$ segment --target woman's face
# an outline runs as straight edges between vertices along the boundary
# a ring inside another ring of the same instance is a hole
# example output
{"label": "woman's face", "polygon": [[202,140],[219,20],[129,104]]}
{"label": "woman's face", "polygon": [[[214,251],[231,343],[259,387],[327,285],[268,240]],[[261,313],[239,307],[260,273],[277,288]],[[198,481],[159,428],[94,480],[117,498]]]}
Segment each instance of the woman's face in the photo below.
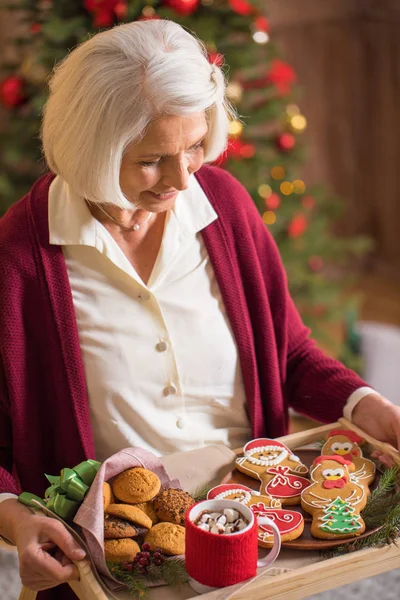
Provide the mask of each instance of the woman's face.
{"label": "woman's face", "polygon": [[120,174],[120,186],[125,195],[135,206],[155,213],[165,211],[173,206],[178,192],[188,188],[189,176],[202,166],[204,159],[204,139],[208,130],[204,112],[186,116],[169,116],[161,118],[151,123],[144,138],[137,144],[130,147],[122,159]]}

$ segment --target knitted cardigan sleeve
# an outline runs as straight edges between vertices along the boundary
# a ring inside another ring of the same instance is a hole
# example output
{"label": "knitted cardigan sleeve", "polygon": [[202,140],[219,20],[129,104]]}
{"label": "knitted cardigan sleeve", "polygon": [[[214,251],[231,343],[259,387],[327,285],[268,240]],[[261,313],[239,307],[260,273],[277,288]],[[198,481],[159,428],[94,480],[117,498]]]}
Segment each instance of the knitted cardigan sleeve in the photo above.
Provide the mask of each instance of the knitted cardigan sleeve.
{"label": "knitted cardigan sleeve", "polygon": [[20,492],[16,479],[11,475],[13,462],[12,457],[12,437],[11,422],[9,414],[9,407],[4,371],[1,361],[0,362],[0,493],[5,492],[19,494]]}

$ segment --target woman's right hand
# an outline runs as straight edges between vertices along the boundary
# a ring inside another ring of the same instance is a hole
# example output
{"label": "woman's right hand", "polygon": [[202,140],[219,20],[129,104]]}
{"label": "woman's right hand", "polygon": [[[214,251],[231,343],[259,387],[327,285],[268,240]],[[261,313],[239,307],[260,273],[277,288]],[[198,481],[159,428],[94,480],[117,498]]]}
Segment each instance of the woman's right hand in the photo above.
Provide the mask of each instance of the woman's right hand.
{"label": "woman's right hand", "polygon": [[16,517],[19,511],[18,522],[14,521],[12,541],[16,544],[18,552],[20,565],[20,574],[23,585],[32,590],[39,591],[54,587],[62,583],[79,579],[79,572],[76,566],[72,561],[82,560],[86,553],[59,521],[40,514],[34,514],[30,511],[20,511],[25,508],[15,500],[5,500],[0,506],[5,511],[8,503],[7,515]]}

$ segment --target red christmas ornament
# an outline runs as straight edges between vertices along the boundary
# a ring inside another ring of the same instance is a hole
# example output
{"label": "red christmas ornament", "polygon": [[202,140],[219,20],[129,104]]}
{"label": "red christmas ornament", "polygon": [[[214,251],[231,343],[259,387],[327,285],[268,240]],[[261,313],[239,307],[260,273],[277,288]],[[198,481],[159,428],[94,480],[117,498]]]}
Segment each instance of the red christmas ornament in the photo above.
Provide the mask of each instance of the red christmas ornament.
{"label": "red christmas ornament", "polygon": [[276,193],[272,193],[269,197],[265,199],[265,203],[266,207],[270,210],[274,210],[278,209],[281,203],[281,199],[279,195]]}
{"label": "red christmas ornament", "polygon": [[195,12],[198,8],[200,4],[200,0],[164,0],[163,5],[168,7],[172,9],[177,13],[184,16],[189,15]]}
{"label": "red christmas ornament", "polygon": [[245,0],[229,0],[229,4],[232,10],[237,13],[244,16],[248,16],[254,12],[254,8],[250,3]]}
{"label": "red christmas ornament", "polygon": [[276,139],[276,144],[279,149],[283,152],[287,152],[293,149],[296,143],[295,137],[290,133],[282,133],[284,134],[279,134]]}
{"label": "red christmas ornament", "polygon": [[7,108],[14,108],[19,106],[25,102],[26,98],[24,92],[23,93],[24,83],[25,83],[23,78],[19,76],[12,76],[3,80],[0,85],[0,100],[3,105]]}
{"label": "red christmas ornament", "polygon": [[293,238],[301,237],[305,231],[307,227],[307,220],[304,214],[300,213],[295,215],[291,221],[288,227],[288,235]]}
{"label": "red christmas ornament", "polygon": [[260,16],[256,18],[254,22],[255,28],[258,31],[262,31],[266,33],[268,33],[270,28],[269,22],[267,18],[263,16]]}
{"label": "red christmas ornament", "polygon": [[115,18],[119,19],[125,17],[127,11],[126,0],[84,0],[84,9],[93,14],[94,18],[93,23],[94,27],[108,27],[114,24]]}
{"label": "red christmas ornament", "polygon": [[310,210],[314,208],[315,204],[315,198],[311,196],[304,196],[302,200],[302,204],[305,208]]}
{"label": "red christmas ornament", "polygon": [[308,262],[309,266],[312,271],[316,272],[321,270],[324,264],[322,258],[319,256],[311,256]]}
{"label": "red christmas ornament", "polygon": [[277,59],[272,61],[271,68],[266,78],[266,83],[275,85],[278,91],[282,95],[287,95],[291,90],[291,85],[297,80],[296,74],[292,67],[288,64],[283,61]]}
{"label": "red christmas ornament", "polygon": [[35,34],[41,31],[41,24],[39,23],[33,23],[30,28],[30,32],[33,34]]}
{"label": "red christmas ornament", "polygon": [[224,55],[220,53],[216,52],[209,52],[208,55],[208,60],[210,64],[214,64],[219,67],[223,65],[224,63]]}
{"label": "red christmas ornament", "polygon": [[239,160],[245,158],[250,158],[254,156],[255,152],[255,146],[252,144],[244,142],[238,138],[234,138],[229,140],[227,150],[217,159],[215,164],[221,167],[225,164],[228,159],[231,158]]}

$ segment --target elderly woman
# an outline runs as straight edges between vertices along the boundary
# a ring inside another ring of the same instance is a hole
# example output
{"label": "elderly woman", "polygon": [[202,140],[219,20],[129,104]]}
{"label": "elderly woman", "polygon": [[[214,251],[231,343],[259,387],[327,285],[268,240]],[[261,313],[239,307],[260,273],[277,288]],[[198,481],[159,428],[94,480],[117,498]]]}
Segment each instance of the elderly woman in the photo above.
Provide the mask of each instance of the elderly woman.
{"label": "elderly woman", "polygon": [[[51,173],[43,176],[0,222],[0,349],[1,353],[0,406],[0,534],[18,546],[23,583],[39,591],[77,577],[77,570],[70,560],[82,557],[82,552],[61,524],[32,513],[11,496],[25,490],[42,494],[44,472],[53,473],[91,457],[102,460],[126,446],[141,446],[159,454],[190,450],[210,443],[239,447],[251,438],[286,434],[289,406],[315,419],[330,423],[344,414],[373,436],[398,445],[400,437],[400,410],[374,392],[361,379],[314,347],[288,293],[285,275],[276,247],[244,187],[225,171],[204,164],[214,161],[226,147],[230,107],[226,100],[224,75],[217,66],[208,64],[205,50],[194,37],[173,22],[157,20],[123,25],[97,35],[74,50],[55,71],[44,116],[42,136],[44,151]],[[67,598],[64,587],[51,596],[51,591],[41,597]],[[62,553],[46,552],[55,545]]]}

